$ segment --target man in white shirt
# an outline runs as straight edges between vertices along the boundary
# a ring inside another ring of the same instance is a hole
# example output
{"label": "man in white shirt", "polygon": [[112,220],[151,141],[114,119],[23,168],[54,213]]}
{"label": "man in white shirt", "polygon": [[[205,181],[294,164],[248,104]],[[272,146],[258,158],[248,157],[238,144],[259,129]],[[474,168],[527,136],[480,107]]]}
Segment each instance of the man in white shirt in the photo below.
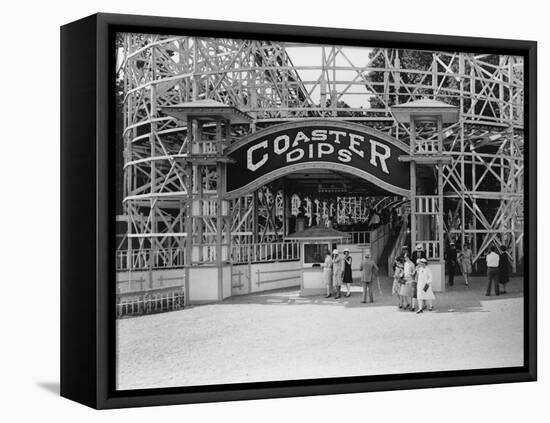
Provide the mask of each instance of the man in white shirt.
{"label": "man in white shirt", "polygon": [[498,280],[499,272],[498,267],[500,258],[496,251],[497,251],[496,246],[490,246],[490,253],[486,256],[487,267],[488,285],[487,289],[486,296],[491,296],[491,285],[494,284],[495,295],[499,296],[499,284]]}

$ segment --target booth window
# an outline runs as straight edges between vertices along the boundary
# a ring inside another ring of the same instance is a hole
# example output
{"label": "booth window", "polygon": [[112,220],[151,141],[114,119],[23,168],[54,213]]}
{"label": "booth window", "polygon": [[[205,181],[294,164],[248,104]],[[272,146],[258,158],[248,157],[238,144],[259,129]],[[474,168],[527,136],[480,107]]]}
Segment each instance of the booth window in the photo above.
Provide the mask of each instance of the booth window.
{"label": "booth window", "polygon": [[323,263],[325,258],[326,253],[329,249],[330,245],[328,244],[311,243],[313,244],[304,244],[304,263],[307,264],[319,263]]}

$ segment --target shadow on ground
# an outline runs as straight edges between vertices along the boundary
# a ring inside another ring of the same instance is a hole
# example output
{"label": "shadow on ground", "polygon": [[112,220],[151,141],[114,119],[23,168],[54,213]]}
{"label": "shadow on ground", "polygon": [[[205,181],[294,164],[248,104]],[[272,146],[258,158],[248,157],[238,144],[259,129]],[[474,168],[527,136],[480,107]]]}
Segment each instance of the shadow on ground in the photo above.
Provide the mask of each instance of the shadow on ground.
{"label": "shadow on ground", "polygon": [[57,380],[53,382],[37,382],[36,385],[42,389],[48,392],[57,396],[61,395],[60,394],[60,384]]}
{"label": "shadow on ground", "polygon": [[[362,295],[362,289],[356,282],[352,286],[352,295],[348,297],[343,296],[339,299],[329,298],[322,296],[300,296],[299,288],[289,288],[265,292],[232,297],[218,304],[257,304],[290,306],[309,305],[318,305],[349,308],[358,307],[385,307],[392,306],[397,308],[397,298],[391,294],[392,279],[385,277],[380,279],[380,286],[375,282],[373,283],[374,293],[374,303],[361,303]],[[481,302],[510,298],[523,298],[523,277],[512,278],[507,287],[507,293],[499,296],[485,296],[487,283],[484,277],[472,277],[468,288],[460,277],[456,279],[453,287],[447,286],[445,292],[436,293],[436,300],[434,304],[434,312],[443,313],[451,312],[458,313],[486,312]]]}

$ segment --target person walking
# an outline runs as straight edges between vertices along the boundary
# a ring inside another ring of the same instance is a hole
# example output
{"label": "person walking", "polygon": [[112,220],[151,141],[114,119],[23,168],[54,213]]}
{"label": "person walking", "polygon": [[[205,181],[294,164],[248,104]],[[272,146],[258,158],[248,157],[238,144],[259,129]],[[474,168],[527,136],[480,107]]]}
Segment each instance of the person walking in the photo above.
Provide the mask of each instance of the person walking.
{"label": "person walking", "polygon": [[350,298],[351,292],[351,285],[353,281],[352,270],[352,258],[349,249],[345,248],[343,251],[344,255],[344,265],[343,282],[346,288],[346,292],[345,296]]}
{"label": "person walking", "polygon": [[510,279],[511,267],[507,251],[507,247],[505,245],[501,245],[500,247],[499,266],[498,264],[499,276],[499,284],[502,285],[502,289],[500,289],[500,293],[507,294],[506,286]]}
{"label": "person walking", "polygon": [[427,306],[429,311],[433,311],[433,301],[435,300],[435,296],[432,289],[432,282],[433,278],[431,270],[427,265],[427,261],[424,257],[419,260],[419,265],[417,269],[416,275],[417,281],[417,298],[418,306],[417,313],[422,313],[425,305]]}
{"label": "person walking", "polygon": [[323,279],[325,283],[326,289],[326,298],[327,298],[331,297],[332,285],[332,265],[333,265],[331,256],[329,250],[326,250],[324,264],[323,262],[322,268],[323,266]]}
{"label": "person walking", "polygon": [[499,287],[499,264],[500,258],[497,252],[497,248],[494,246],[490,246],[490,252],[486,258],[487,268],[488,284],[486,293],[486,297],[491,295],[491,286],[494,284],[495,295],[500,296]]}
{"label": "person walking", "polygon": [[405,303],[403,309],[414,311],[414,299],[415,295],[414,290],[416,286],[412,284],[415,284],[414,277],[416,271],[414,263],[411,260],[407,252],[404,256],[404,267],[403,274],[404,282],[401,286],[400,293]]}
{"label": "person walking", "polygon": [[365,257],[361,264],[360,269],[362,273],[361,279],[363,287],[363,298],[361,303],[367,303],[367,295],[371,304],[373,301],[372,283],[374,278],[377,274],[379,269],[375,262],[371,260],[370,256],[370,252],[366,252]]}
{"label": "person walking", "polygon": [[465,281],[465,285],[469,287],[469,276],[472,272],[472,265],[473,253],[468,243],[465,243],[464,246],[458,256],[458,258],[462,273]]}
{"label": "person walking", "polygon": [[450,242],[449,247],[447,251],[446,258],[447,267],[448,271],[448,282],[449,286],[454,286],[454,276],[455,268],[457,264],[457,251],[454,242]]}
{"label": "person walking", "polygon": [[341,297],[341,288],[344,269],[343,260],[340,256],[338,250],[334,248],[333,252],[332,257],[333,268],[332,266],[332,281],[333,289],[335,293],[335,298],[338,299]]}

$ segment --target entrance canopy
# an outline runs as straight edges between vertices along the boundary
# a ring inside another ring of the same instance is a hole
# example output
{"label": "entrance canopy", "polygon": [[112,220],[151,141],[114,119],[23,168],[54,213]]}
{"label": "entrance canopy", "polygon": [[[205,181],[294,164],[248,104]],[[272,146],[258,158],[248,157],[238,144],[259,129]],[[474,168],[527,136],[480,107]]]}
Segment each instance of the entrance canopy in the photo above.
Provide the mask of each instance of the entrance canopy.
{"label": "entrance canopy", "polygon": [[349,241],[350,236],[348,233],[342,232],[332,228],[328,228],[320,225],[308,228],[299,232],[296,232],[287,236],[286,240],[304,241],[315,240],[319,240],[339,242]]}
{"label": "entrance canopy", "polygon": [[280,181],[287,193],[301,193],[305,195],[313,195],[319,197],[348,196],[371,197],[393,197],[395,194],[383,188],[378,184],[364,178],[364,176],[353,174],[346,170],[337,169],[333,166],[326,168],[317,167],[308,168],[302,168],[284,176]]}
{"label": "entrance canopy", "polygon": [[399,156],[408,154],[407,147],[401,142],[380,132],[362,125],[347,122],[318,120],[311,120],[276,125],[248,136],[233,145],[227,150],[226,155],[230,162],[227,166],[226,189],[226,197],[236,197],[244,195],[274,180],[293,173],[308,175],[317,173],[328,174],[345,174],[368,181],[380,189],[402,196],[410,196],[410,175],[409,164],[399,161]]}

